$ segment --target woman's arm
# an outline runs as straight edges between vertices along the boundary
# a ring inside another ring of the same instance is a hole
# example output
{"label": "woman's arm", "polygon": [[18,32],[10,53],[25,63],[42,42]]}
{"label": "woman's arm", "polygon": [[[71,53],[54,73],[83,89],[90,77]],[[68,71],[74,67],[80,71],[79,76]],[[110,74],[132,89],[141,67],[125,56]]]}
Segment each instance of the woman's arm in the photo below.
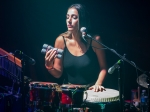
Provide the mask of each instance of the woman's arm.
{"label": "woman's arm", "polygon": [[[50,50],[46,53],[45,58],[45,65],[49,73],[55,77],[56,78],[60,78],[62,74],[63,70],[62,64],[63,66],[62,61],[64,60],[62,60],[63,57],[60,58],[62,59],[59,59],[56,57],[57,53],[57,51],[55,50]],[[54,47],[60,49],[64,49],[64,41],[62,36],[58,36],[60,37],[56,37],[58,38],[56,39]]]}
{"label": "woman's arm", "polygon": [[[98,48],[102,48],[102,46],[98,43],[93,40],[92,42],[92,46],[95,46],[97,48],[93,48],[93,49],[97,56],[99,64],[100,70],[98,77],[98,79],[96,81],[94,86],[90,87],[90,89],[94,89],[94,91],[102,91],[104,88],[102,85],[103,82],[107,72],[106,73],[106,68],[105,55],[103,50],[101,49],[95,49]],[[95,39],[98,41],[100,41],[100,36],[95,36]]]}

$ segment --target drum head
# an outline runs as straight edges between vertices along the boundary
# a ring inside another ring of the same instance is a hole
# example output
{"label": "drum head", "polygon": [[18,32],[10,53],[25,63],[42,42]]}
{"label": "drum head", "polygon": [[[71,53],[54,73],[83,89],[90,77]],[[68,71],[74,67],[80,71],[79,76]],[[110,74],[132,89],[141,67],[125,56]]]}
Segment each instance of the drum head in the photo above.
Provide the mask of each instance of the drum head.
{"label": "drum head", "polygon": [[105,103],[110,102],[118,101],[119,99],[119,91],[112,89],[106,88],[106,91],[100,92],[94,92],[93,90],[89,90],[85,91],[84,95],[84,99],[86,102],[93,103],[102,103],[107,102]]}
{"label": "drum head", "polygon": [[103,107],[104,111],[109,112],[119,112],[119,106],[118,108],[119,102],[119,91],[107,88],[106,89],[105,87],[106,91],[100,92],[95,92],[92,90],[88,90],[84,92],[84,99],[83,99],[87,107],[89,107],[92,112],[101,112]]}

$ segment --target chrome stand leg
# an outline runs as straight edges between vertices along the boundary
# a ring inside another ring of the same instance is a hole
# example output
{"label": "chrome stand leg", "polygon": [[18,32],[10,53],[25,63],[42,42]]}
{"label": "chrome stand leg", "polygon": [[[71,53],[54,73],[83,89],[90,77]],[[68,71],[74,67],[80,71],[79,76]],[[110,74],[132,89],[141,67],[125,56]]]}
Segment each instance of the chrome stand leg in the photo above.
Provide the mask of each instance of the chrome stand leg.
{"label": "chrome stand leg", "polygon": [[101,107],[102,112],[104,112],[105,106],[107,104],[99,104]]}

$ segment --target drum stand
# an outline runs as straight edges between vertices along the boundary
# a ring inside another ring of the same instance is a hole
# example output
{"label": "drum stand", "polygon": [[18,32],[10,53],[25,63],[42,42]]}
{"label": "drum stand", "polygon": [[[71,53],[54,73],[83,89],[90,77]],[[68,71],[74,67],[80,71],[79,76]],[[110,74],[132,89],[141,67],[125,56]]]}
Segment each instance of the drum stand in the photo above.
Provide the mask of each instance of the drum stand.
{"label": "drum stand", "polygon": [[122,86],[123,87],[122,81],[123,83],[121,72],[122,71],[120,67],[121,66],[116,67],[118,68],[118,80],[119,94],[119,100],[120,104],[119,102],[120,106],[120,112],[123,112],[124,110],[123,106],[124,104],[123,105],[124,99],[123,90]]}
{"label": "drum stand", "polygon": [[99,104],[101,108],[102,112],[104,112],[105,106],[107,104]]}

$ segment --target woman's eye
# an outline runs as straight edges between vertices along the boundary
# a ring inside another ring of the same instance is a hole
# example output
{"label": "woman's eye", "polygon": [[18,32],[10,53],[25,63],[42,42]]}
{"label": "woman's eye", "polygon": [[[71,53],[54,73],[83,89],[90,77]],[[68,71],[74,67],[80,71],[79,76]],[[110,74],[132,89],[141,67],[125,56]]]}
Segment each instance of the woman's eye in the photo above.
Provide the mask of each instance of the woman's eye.
{"label": "woman's eye", "polygon": [[77,16],[73,16],[74,19],[77,19]]}
{"label": "woman's eye", "polygon": [[[72,16],[70,17],[74,19],[75,19],[79,18],[78,17],[74,15]],[[69,19],[69,16],[66,16],[66,19]]]}

